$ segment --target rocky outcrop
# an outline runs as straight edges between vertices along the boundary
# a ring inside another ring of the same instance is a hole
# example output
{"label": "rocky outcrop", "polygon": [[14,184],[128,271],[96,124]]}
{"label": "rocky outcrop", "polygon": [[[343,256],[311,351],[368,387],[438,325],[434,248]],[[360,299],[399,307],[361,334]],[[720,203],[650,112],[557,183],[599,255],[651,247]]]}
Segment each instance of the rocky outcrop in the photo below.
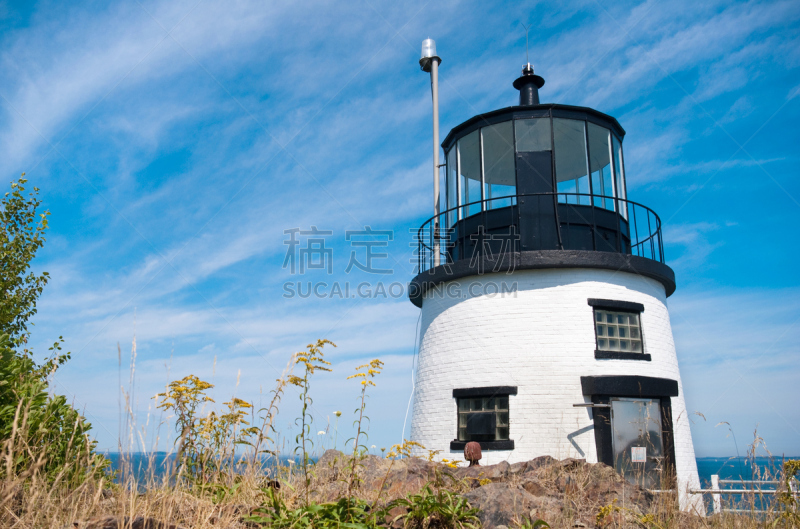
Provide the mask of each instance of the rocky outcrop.
{"label": "rocky outcrop", "polygon": [[75,522],[72,528],[79,529],[183,529],[173,524],[158,521],[152,518],[142,517],[137,517],[133,518],[108,516],[108,517],[97,518],[86,522]]}
{"label": "rocky outcrop", "polygon": [[[583,460],[569,459],[559,461],[547,456],[521,463],[451,468],[446,465],[415,458],[393,461],[369,455],[358,466],[358,496],[368,501],[384,504],[394,499],[417,493],[429,482],[435,482],[465,496],[472,506],[481,509],[480,517],[484,528],[491,529],[501,525],[512,527],[526,520],[542,519],[551,522],[559,520],[573,527],[595,527],[596,517],[601,507],[612,505],[611,514],[622,512],[634,515],[647,512],[654,499],[652,494],[627,482],[607,465],[587,463]],[[331,501],[341,497],[345,492],[350,460],[340,452],[328,450],[318,462],[312,487],[314,501]]]}

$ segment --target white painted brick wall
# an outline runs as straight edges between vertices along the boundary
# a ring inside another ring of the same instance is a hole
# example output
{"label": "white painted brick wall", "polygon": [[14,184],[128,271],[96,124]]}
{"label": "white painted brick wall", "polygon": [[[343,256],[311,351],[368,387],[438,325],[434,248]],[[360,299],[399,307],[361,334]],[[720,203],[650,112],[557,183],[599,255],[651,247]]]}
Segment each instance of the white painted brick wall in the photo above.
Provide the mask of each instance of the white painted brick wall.
{"label": "white painted brick wall", "polygon": [[[453,388],[509,385],[518,386],[518,395],[510,397],[510,438],[516,442],[514,451],[484,451],[482,464],[523,461],[542,455],[583,458],[590,462],[597,462],[593,425],[589,410],[571,405],[590,400],[582,395],[580,377],[596,375],[640,375],[678,380],[680,395],[672,399],[676,463],[682,507],[703,509],[698,495],[686,495],[687,488],[699,488],[695,457],[663,285],[653,280],[624,272],[582,269],[516,271],[512,274],[489,274],[451,282],[452,287],[459,288],[464,296],[427,296],[423,303],[419,352],[411,430],[411,438],[429,449],[442,450],[441,457],[463,459],[463,453],[449,450],[449,444],[456,436],[456,403],[452,395]],[[646,306],[641,318],[645,352],[651,354],[652,362],[594,359],[595,339],[592,307],[587,304],[588,297],[638,302]],[[470,296],[469,284],[493,282],[517,283],[517,295]]]}

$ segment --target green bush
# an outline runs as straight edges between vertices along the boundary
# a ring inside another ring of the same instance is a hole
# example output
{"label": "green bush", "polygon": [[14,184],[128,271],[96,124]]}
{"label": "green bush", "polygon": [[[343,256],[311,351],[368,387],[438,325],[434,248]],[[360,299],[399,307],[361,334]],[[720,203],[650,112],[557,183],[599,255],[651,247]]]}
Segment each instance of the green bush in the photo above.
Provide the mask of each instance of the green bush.
{"label": "green bush", "polygon": [[39,213],[38,188],[25,197],[25,181],[24,177],[11,184],[11,189],[0,201],[0,306],[0,444],[5,465],[0,466],[0,476],[6,480],[43,473],[51,480],[73,481],[101,475],[109,462],[94,453],[96,443],[86,435],[92,426],[61,396],[48,394],[48,378],[71,357],[68,353],[61,353],[62,338],[51,347],[51,356],[41,366],[33,360],[31,351],[23,346],[28,343],[30,319],[36,312],[36,302],[48,280],[47,271],[38,275],[29,270],[31,262],[44,243],[48,212]]}
{"label": "green bush", "polygon": [[387,511],[398,506],[405,508],[407,512],[397,516],[394,521],[403,520],[405,529],[426,529],[430,528],[443,529],[477,529],[481,525],[478,517],[479,509],[471,507],[467,500],[462,496],[443,488],[433,489],[432,484],[428,483],[419,494],[414,494],[393,501],[388,504]]}
{"label": "green bush", "polygon": [[70,358],[68,354],[54,355],[42,365],[37,365],[28,355],[16,352],[11,346],[12,339],[7,334],[0,337],[0,439],[3,443],[3,455],[13,461],[12,466],[0,465],[0,476],[6,479],[21,475],[29,475],[36,472],[46,475],[50,480],[60,479],[74,484],[90,476],[99,477],[109,463],[105,458],[94,453],[96,442],[89,439],[88,435],[91,425],[69,404],[64,396],[48,394],[47,376]]}
{"label": "green bush", "polygon": [[265,489],[265,495],[267,500],[266,504],[254,510],[250,516],[245,517],[245,522],[275,529],[310,529],[314,528],[323,529],[327,528],[368,529],[378,527],[377,519],[382,521],[384,515],[383,511],[372,513],[369,504],[361,499],[344,497],[335,502],[321,503],[309,503],[295,509],[288,508],[279,494],[272,489]]}

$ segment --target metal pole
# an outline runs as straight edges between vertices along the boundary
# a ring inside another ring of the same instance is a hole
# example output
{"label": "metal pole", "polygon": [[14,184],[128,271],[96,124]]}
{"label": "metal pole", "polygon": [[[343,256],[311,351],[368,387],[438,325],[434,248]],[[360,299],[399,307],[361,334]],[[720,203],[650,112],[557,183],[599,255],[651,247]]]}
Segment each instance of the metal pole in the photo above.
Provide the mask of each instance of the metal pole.
{"label": "metal pole", "polygon": [[434,243],[433,247],[434,253],[434,266],[440,265],[440,253],[439,238],[440,222],[439,215],[440,211],[439,152],[439,123],[438,100],[438,67],[440,60],[438,57],[433,57],[431,61],[431,80],[433,115],[433,168],[434,190],[434,220],[433,227]]}
{"label": "metal pole", "polygon": [[[712,494],[713,502],[713,513],[717,514],[721,513],[721,497],[719,493],[714,493],[716,494]],[[712,490],[716,491],[720,491],[719,480],[719,475],[712,475],[711,480]]]}

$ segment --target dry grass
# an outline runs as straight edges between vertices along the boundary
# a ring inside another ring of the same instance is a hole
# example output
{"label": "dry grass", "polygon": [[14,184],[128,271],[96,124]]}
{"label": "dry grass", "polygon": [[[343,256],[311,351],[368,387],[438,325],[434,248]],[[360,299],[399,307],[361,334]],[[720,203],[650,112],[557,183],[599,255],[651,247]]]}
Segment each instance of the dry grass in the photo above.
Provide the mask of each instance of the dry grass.
{"label": "dry grass", "polygon": [[[233,420],[226,423],[234,434],[224,433],[222,440],[213,446],[211,471],[201,476],[177,456],[170,459],[166,469],[157,467],[156,458],[151,456],[145,477],[137,477],[130,458],[123,457],[115,476],[90,471],[99,463],[96,454],[75,450],[69,454],[69,463],[55,473],[43,471],[48,457],[47,446],[29,445],[26,440],[31,438],[24,410],[20,410],[14,422],[13,435],[0,446],[0,527],[17,529],[52,528],[95,529],[111,527],[138,527],[131,522],[138,518],[146,518],[162,523],[143,527],[156,528],[176,527],[206,529],[259,527],[244,520],[255,508],[267,505],[273,495],[288,509],[300,509],[320,484],[312,465],[309,480],[301,469],[276,465],[279,444],[273,426],[282,392],[291,378],[291,368],[299,357],[294,356],[278,383],[271,402],[261,413],[261,425],[248,425],[253,432],[249,451],[242,453],[234,442],[244,425]],[[528,527],[533,518],[543,518],[553,527],[575,527],[576,520],[586,527],[638,527],[666,529],[797,527],[797,506],[790,495],[784,496],[785,503],[772,501],[764,515],[730,514],[702,517],[681,513],[674,494],[655,494],[645,502],[630,502],[624,492],[616,502],[597,494],[598,466],[585,465],[570,468],[556,465],[540,474],[540,484],[553,499],[549,507],[538,512],[514,512],[518,527]],[[353,467],[360,473],[362,456],[355,454],[350,469],[337,478],[345,496],[361,478],[352,474]],[[377,488],[356,487],[353,496],[370,504],[387,502],[393,498],[381,497],[382,483]],[[475,486],[466,481],[445,481],[442,486],[455,493],[465,493]],[[203,435],[202,418],[194,434],[185,429],[176,446],[179,455],[188,442],[186,435]],[[743,499],[736,507],[747,510],[757,507],[757,499],[751,496]],[[518,475],[506,479],[511,485],[523,487]],[[22,459],[32,462],[24,469],[12,463]],[[109,518],[125,521],[117,525],[103,525]],[[409,456],[400,446],[392,455]],[[133,412],[126,405],[128,420],[132,423]],[[136,436],[135,427],[128,425],[129,436]],[[451,467],[441,465],[442,472],[451,471]],[[307,482],[312,490],[310,496],[305,489]],[[480,480],[482,487],[490,480]]]}
{"label": "dry grass", "polygon": [[[78,486],[71,486],[51,476],[42,475],[34,468],[15,476],[7,476],[0,486],[0,528],[79,528],[102,527],[97,521],[110,517],[130,520],[143,517],[187,528],[250,528],[243,520],[253,508],[264,504],[271,481],[282,483],[278,494],[289,508],[301,507],[305,493],[302,473],[290,474],[286,468],[268,468],[253,464],[253,458],[244,458],[245,463],[237,473],[228,472],[215,475],[210,482],[217,488],[205,489],[185,484],[175,486],[176,478],[183,470],[172,468],[168,474],[174,477],[156,478],[155,460],[151,459],[150,475],[142,482],[137,481],[128,463],[114,484],[108,479],[88,479]],[[673,494],[655,494],[648,509],[618,502],[602,506],[592,494],[593,480],[591,465],[566,473],[556,469],[550,474],[543,474],[542,485],[560,493],[559,508],[537,513],[554,527],[573,527],[577,519],[590,527],[709,528],[734,528],[795,527],[790,519],[782,519],[783,507],[774,502],[766,515],[727,514],[703,518],[680,512]],[[3,458],[14,457],[16,450],[32,451],[32,447],[16,446],[12,440],[3,446]],[[76,455],[74,463],[78,467],[91,465],[90,454]],[[356,494],[372,501],[375,490],[359,490]],[[739,508],[756,507],[755,498],[745,498]],[[519,513],[518,520],[521,526],[530,518],[530,513]],[[464,483],[447,486],[463,493]],[[586,520],[586,513],[591,513],[592,520]],[[24,439],[25,435],[16,435],[16,440]]]}

